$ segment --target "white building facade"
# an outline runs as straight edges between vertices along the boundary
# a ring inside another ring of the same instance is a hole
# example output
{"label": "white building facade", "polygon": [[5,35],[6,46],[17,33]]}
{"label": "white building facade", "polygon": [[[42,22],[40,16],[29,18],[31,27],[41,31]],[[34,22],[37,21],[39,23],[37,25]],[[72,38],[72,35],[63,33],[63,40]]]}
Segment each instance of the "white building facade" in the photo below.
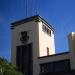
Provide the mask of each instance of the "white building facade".
{"label": "white building facade", "polygon": [[[25,19],[11,24],[13,25],[12,28],[12,50],[11,54],[12,58],[10,59],[12,59],[12,63],[18,66],[21,71],[23,68],[23,73],[24,73],[27,74],[28,75],[29,73],[28,71],[26,71],[26,73],[24,72],[24,68],[26,70],[28,70],[29,69],[33,71],[29,72],[32,73],[34,75],[38,75],[39,73],[40,68],[39,65],[38,61],[38,57],[47,56],[54,54],[55,54],[55,50],[54,39],[54,31],[51,25],[48,24],[43,18],[38,15],[28,18]],[[32,68],[25,68],[25,65],[31,65]],[[31,63],[28,62],[29,60]],[[27,63],[24,62],[26,62],[27,60]]]}
{"label": "white building facade", "polygon": [[[57,72],[67,72],[68,74],[66,75],[73,75],[69,73],[68,72],[71,72],[71,70],[75,70],[75,59],[74,61],[75,57],[75,34],[74,32],[70,33],[68,37],[69,41],[69,52],[59,53],[60,54],[55,54],[55,50],[54,35],[54,30],[52,26],[46,21],[41,17],[38,15],[37,15],[24,19],[23,20],[12,23],[12,42],[11,59],[12,63],[16,65],[21,72],[25,75],[49,75],[50,73],[54,73],[54,71],[56,75]],[[65,75],[62,73],[61,73],[61,75]]]}

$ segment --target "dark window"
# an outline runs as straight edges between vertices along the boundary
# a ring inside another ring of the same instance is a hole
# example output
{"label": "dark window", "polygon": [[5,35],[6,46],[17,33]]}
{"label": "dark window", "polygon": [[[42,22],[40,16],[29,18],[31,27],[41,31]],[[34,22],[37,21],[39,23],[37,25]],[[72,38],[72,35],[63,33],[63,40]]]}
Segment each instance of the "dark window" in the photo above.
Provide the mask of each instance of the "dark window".
{"label": "dark window", "polygon": [[47,26],[43,25],[42,24],[42,28],[44,32],[47,32],[45,33],[51,36],[51,31]]}
{"label": "dark window", "polygon": [[47,27],[47,32],[49,35],[49,29]]}
{"label": "dark window", "polygon": [[43,24],[43,30],[45,30],[45,26]]}
{"label": "dark window", "polygon": [[45,31],[47,31],[46,25],[45,27]]}
{"label": "dark window", "polygon": [[40,70],[41,68],[40,72],[43,73],[53,72],[53,63],[45,63],[47,64],[41,64],[40,66]]}
{"label": "dark window", "polygon": [[45,25],[41,25],[43,26],[43,29],[46,33],[47,31],[47,27]]}
{"label": "dark window", "polygon": [[25,75],[32,75],[32,71],[33,73],[32,68],[33,68],[32,63],[33,63],[32,58],[32,44],[27,44],[29,45],[25,45],[19,46],[18,45],[17,50],[16,54],[17,52],[16,57],[16,64],[19,70]]}
{"label": "dark window", "polygon": [[51,37],[51,29],[49,33],[50,35]]}
{"label": "dark window", "polygon": [[69,61],[58,61],[60,62],[55,62],[54,64],[54,68],[55,72],[58,72],[61,71],[59,72],[64,71],[68,71],[70,69],[70,65]]}
{"label": "dark window", "polygon": [[47,55],[49,55],[49,48],[47,46]]}
{"label": "dark window", "polygon": [[52,62],[48,63],[40,64],[40,73],[45,73],[56,72],[69,71],[70,71],[70,61],[68,60],[61,60],[63,61]]}

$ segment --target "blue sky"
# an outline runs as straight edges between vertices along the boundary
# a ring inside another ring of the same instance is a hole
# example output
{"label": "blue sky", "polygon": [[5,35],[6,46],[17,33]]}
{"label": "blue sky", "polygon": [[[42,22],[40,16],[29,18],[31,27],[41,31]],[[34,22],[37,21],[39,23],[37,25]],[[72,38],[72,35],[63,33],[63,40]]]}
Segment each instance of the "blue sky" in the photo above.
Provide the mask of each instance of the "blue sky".
{"label": "blue sky", "polygon": [[[56,53],[65,52],[69,50],[68,45],[68,41],[67,36],[70,32],[75,31],[75,0],[37,0],[39,1],[38,6],[38,10],[39,8],[38,12],[41,16],[45,18],[48,22],[54,26],[55,32],[55,41]],[[24,18],[26,18],[25,7],[25,0],[0,0],[0,57],[3,57],[9,60],[10,60],[11,56],[10,58],[11,54],[11,31],[10,26],[11,28],[11,23],[15,21],[20,20]],[[29,10],[30,12],[32,8],[32,13],[28,12],[29,15],[32,15],[30,14],[34,15],[35,13],[36,5],[35,7],[36,3],[35,5],[35,0],[31,0],[33,4],[30,5],[29,3]]]}

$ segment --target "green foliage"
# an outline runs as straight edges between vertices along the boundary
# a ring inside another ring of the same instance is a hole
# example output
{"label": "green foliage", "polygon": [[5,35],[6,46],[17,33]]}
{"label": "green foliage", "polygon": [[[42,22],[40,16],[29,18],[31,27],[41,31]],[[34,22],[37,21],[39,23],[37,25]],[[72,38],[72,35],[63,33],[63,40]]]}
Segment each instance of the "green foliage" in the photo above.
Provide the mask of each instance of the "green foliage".
{"label": "green foliage", "polygon": [[[0,73],[1,73],[1,69],[2,70],[2,74],[4,75],[22,75],[22,73],[17,71],[17,67],[8,62],[6,59],[0,58]],[[1,74],[0,74],[0,75],[1,75]]]}

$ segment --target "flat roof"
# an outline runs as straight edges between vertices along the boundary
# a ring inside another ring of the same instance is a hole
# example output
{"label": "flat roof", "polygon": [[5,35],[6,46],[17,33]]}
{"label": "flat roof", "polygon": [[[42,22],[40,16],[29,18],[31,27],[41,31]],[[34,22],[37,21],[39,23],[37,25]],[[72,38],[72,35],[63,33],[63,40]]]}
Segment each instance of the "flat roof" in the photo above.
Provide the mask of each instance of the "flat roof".
{"label": "flat roof", "polygon": [[49,57],[56,56],[60,55],[69,54],[69,52],[62,52],[64,53],[60,53],[51,55],[46,56],[38,57],[39,59]]}
{"label": "flat roof", "polygon": [[14,27],[25,23],[28,22],[35,20],[36,22],[41,21],[47,25],[50,29],[54,31],[54,29],[52,25],[50,24],[44,19],[40,16],[39,15],[36,15],[29,17],[25,19],[23,19],[19,21],[17,21],[13,23],[10,24],[12,24],[11,29],[14,29]]}

